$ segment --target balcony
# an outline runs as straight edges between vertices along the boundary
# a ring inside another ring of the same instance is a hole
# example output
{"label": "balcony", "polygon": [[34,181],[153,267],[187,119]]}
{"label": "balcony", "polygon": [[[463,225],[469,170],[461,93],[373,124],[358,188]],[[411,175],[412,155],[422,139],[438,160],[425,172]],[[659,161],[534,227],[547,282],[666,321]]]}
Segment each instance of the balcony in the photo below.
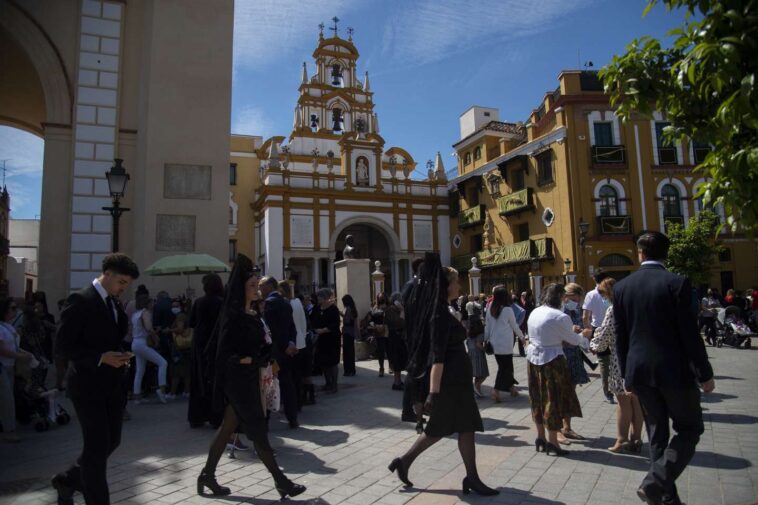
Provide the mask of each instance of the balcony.
{"label": "balcony", "polygon": [[486,213],[485,205],[481,204],[469,209],[461,211],[458,216],[458,224],[459,228],[468,228],[483,223]]}
{"label": "balcony", "polygon": [[591,153],[592,163],[595,165],[626,165],[626,154],[625,145],[598,146],[594,145],[591,148]]}
{"label": "balcony", "polygon": [[497,199],[497,203],[499,214],[502,216],[506,216],[515,215],[527,210],[535,210],[534,202],[533,191],[530,187],[501,197]]}
{"label": "balcony", "polygon": [[529,240],[519,242],[498,248],[491,251],[483,251],[476,253],[471,253],[453,257],[451,261],[453,267],[460,272],[468,271],[471,267],[471,257],[476,256],[478,260],[478,266],[482,268],[512,265],[526,263],[535,260],[545,260],[554,258],[553,246],[553,242],[551,238],[541,238],[543,239]]}
{"label": "balcony", "polygon": [[679,164],[676,147],[670,146],[665,147],[657,147],[659,165],[675,165]]}
{"label": "balcony", "polygon": [[598,230],[600,235],[627,235],[632,234],[631,216],[598,216]]}

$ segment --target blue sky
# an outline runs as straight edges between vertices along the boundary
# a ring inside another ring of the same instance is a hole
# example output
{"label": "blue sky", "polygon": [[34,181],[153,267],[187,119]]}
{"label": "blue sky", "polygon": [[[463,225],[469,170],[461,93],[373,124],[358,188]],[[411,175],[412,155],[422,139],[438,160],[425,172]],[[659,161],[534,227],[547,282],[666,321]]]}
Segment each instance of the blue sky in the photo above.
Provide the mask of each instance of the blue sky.
{"label": "blue sky", "polygon": [[[308,0],[235,0],[232,133],[268,136],[290,134],[303,61],[308,63],[309,76],[314,72],[312,53],[317,44],[319,21],[330,26],[332,16],[340,17],[339,35],[346,38],[346,27],[354,28],[354,41],[360,53],[358,76],[368,69],[381,130],[388,147],[395,145],[407,149],[421,166],[439,150],[448,169],[455,165],[451,145],[459,139],[458,116],[471,105],[499,107],[501,121],[525,121],[532,109],[538,106],[545,92],[556,88],[560,70],[581,68],[589,60],[597,70],[617,54],[634,38],[644,35],[662,37],[666,31],[682,23],[683,13],[669,13],[659,4],[643,19],[642,14],[646,1],[630,0]],[[12,195],[13,217],[32,218],[39,213],[42,154],[42,142],[34,136],[0,126],[0,159],[9,159],[8,185]]]}

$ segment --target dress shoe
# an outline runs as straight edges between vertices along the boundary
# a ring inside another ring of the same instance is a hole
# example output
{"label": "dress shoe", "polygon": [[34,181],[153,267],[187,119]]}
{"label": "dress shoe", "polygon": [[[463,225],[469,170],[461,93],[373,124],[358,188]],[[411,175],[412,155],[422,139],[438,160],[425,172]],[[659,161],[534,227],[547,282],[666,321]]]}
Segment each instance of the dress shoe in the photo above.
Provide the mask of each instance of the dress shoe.
{"label": "dress shoe", "polygon": [[637,491],[637,496],[643,501],[649,505],[663,505],[663,489],[658,485],[653,483],[641,486]]}
{"label": "dress shoe", "polygon": [[73,499],[74,489],[69,486],[67,477],[63,474],[58,473],[50,480],[53,487],[57,492],[57,505],[73,505],[74,503]]}
{"label": "dress shoe", "polygon": [[395,458],[388,467],[391,473],[397,471],[398,478],[404,483],[405,487],[413,487],[413,483],[408,479],[407,469],[404,464],[400,458]]}
{"label": "dress shoe", "polygon": [[219,485],[216,480],[215,475],[203,469],[197,480],[197,494],[201,496],[205,494],[205,490],[206,486],[210,490],[212,495],[217,496],[225,496],[231,494],[230,488]]}
{"label": "dress shoe", "polygon": [[490,488],[483,483],[479,478],[473,479],[469,477],[464,477],[462,484],[462,490],[464,494],[468,494],[472,491],[479,495],[484,496],[491,496],[498,495],[499,491],[495,489]]}
{"label": "dress shoe", "polygon": [[280,496],[283,502],[287,496],[294,497],[306,491],[306,487],[302,485],[294,483],[288,480],[286,482],[278,483],[276,485],[276,489]]}

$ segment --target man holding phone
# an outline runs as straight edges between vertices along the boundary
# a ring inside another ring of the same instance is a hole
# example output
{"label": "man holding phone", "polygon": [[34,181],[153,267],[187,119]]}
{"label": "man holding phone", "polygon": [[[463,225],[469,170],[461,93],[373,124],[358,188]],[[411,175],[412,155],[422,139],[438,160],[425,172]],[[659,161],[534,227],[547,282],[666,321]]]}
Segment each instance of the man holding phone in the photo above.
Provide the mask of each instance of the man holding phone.
{"label": "man holding phone", "polygon": [[128,375],[126,371],[133,353],[123,352],[123,340],[128,328],[127,317],[118,299],[139,276],[138,266],[127,255],[115,253],[105,256],[102,265],[102,274],[87,287],[70,295],[61,314],[61,321],[56,340],[56,354],[72,363],[68,381],[68,389],[82,429],[83,449],[78,459],[68,470],[53,476],[52,485],[58,491],[58,505],[73,505],[73,492],[78,491],[83,493],[87,505],[109,505],[109,493],[106,476],[107,459],[120,443],[123,412],[127,401]]}

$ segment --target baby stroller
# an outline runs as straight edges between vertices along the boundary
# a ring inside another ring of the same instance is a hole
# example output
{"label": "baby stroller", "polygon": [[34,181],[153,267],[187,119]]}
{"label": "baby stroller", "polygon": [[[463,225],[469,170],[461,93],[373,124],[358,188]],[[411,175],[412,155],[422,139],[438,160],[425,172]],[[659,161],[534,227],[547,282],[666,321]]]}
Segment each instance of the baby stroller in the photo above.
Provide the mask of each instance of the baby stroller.
{"label": "baby stroller", "polygon": [[727,308],[719,310],[716,320],[716,346],[721,347],[725,345],[736,348],[751,348],[751,338],[754,334],[751,329],[743,318],[741,309],[735,306],[728,306]]}
{"label": "baby stroller", "polygon": [[39,432],[48,431],[54,424],[63,425],[70,423],[70,416],[57,400],[59,393],[57,389],[47,390],[43,384],[47,373],[47,363],[42,361],[32,368],[31,374],[22,374],[15,380],[15,400],[17,419],[22,424],[34,423],[35,430]]}

